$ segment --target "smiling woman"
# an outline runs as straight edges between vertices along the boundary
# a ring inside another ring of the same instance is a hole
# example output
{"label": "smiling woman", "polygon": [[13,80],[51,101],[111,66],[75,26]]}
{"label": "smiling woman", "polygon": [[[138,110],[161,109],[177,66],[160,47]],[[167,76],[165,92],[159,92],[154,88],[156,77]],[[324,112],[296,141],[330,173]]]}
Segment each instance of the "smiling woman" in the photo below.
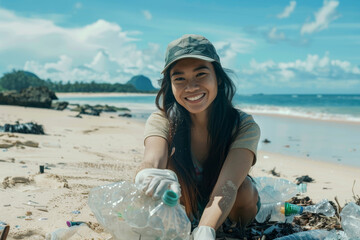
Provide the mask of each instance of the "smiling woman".
{"label": "smiling woman", "polygon": [[[143,164],[134,181],[144,187],[144,191],[155,198],[159,198],[168,187],[181,195],[180,202],[184,205],[188,216],[192,220],[193,236],[194,240],[207,239],[216,239],[216,229],[232,236],[241,233],[241,229],[251,222],[259,208],[260,204],[255,186],[248,174],[250,168],[256,161],[256,154],[260,133],[259,128],[251,116],[233,107],[232,100],[235,93],[235,88],[233,82],[227,75],[221,65],[220,60],[212,43],[203,36],[195,35],[186,35],[170,43],[167,50],[161,86],[156,99],[156,104],[160,111],[152,114],[147,121],[145,129],[145,150]],[[168,183],[168,175],[175,176],[172,183]],[[235,227],[229,227],[235,223]]]}

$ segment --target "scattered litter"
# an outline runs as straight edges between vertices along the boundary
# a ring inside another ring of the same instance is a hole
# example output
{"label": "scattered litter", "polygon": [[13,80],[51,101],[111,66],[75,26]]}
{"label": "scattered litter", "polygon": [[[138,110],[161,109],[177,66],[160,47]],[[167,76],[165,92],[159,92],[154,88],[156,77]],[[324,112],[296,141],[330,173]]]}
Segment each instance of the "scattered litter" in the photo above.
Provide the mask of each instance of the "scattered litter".
{"label": "scattered litter", "polygon": [[19,225],[15,225],[15,228],[19,229],[21,226]]}
{"label": "scattered litter", "polygon": [[27,216],[31,216],[32,214],[32,212],[31,211],[27,211],[25,215]]}
{"label": "scattered litter", "polygon": [[32,122],[21,124],[18,122],[14,123],[16,124],[5,124],[4,126],[0,126],[0,132],[12,132],[30,134],[39,134],[44,135],[44,131],[42,126]]}
{"label": "scattered litter", "polygon": [[37,210],[45,212],[49,212],[47,211],[49,210],[45,209],[38,208]]}
{"label": "scattered litter", "polygon": [[3,152],[7,152],[9,150],[7,148],[3,148],[2,151]]}
{"label": "scattered litter", "polygon": [[70,221],[66,221],[67,226],[70,227],[79,225],[84,224],[86,224],[86,222],[78,221],[80,222]]}
{"label": "scattered litter", "polygon": [[17,216],[17,218],[22,219],[26,218],[26,216]]}
{"label": "scattered litter", "polygon": [[315,180],[307,175],[302,175],[304,176],[298,177],[296,178],[297,182],[297,184],[299,184],[305,182],[309,183],[314,181]]}
{"label": "scattered litter", "polygon": [[6,207],[10,207],[12,205],[10,204],[7,204],[2,206]]}
{"label": "scattered litter", "polygon": [[39,221],[48,220],[48,218],[44,217],[43,218],[39,218]]}
{"label": "scattered litter", "polygon": [[27,216],[26,218],[25,216],[25,220],[34,220],[29,216]]}
{"label": "scattered litter", "polygon": [[263,156],[264,159],[268,159],[270,157],[266,155]]}
{"label": "scattered litter", "polygon": [[280,173],[276,172],[276,168],[274,167],[273,169],[268,172],[271,173],[273,176],[280,177]]}
{"label": "scattered litter", "polygon": [[78,210],[74,210],[76,211],[72,211],[71,213],[76,214],[80,214],[80,211]]}

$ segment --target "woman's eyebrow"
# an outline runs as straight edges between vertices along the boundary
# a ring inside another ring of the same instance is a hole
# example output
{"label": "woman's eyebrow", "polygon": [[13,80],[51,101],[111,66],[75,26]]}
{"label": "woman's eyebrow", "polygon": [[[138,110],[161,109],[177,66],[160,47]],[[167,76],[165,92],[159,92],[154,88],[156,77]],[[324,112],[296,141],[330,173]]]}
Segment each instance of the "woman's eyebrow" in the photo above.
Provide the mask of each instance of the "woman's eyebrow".
{"label": "woman's eyebrow", "polygon": [[[205,69],[210,70],[210,68],[204,65],[202,65],[193,69],[193,72],[200,71],[198,70]],[[185,73],[184,72],[176,71],[172,73],[171,76],[172,77],[176,75],[180,75]]]}
{"label": "woman's eyebrow", "polygon": [[202,65],[198,67],[194,69],[193,68],[193,72],[203,69],[211,70],[210,69],[210,68],[204,65]]}

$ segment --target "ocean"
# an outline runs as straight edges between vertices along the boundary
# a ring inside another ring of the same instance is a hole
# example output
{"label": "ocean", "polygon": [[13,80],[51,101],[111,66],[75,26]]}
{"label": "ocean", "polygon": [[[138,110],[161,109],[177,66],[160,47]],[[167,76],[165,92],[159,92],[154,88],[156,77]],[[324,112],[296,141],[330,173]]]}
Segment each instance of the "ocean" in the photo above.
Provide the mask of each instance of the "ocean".
{"label": "ocean", "polygon": [[[235,106],[247,112],[254,114],[271,114],[294,117],[301,117],[313,119],[342,121],[349,122],[360,122],[360,95],[276,95],[253,94],[255,95],[235,95],[233,101]],[[88,104],[106,104],[121,107],[127,107],[131,109],[135,118],[146,120],[150,113],[156,110],[155,101],[155,95],[136,95],[112,96],[62,96],[58,101],[67,101],[71,103]]]}
{"label": "ocean", "polygon": [[[253,95],[236,95],[233,100],[234,105],[246,112],[253,115],[255,120],[259,124],[261,131],[261,140],[259,146],[260,150],[285,154],[318,160],[360,167],[360,95],[325,94],[309,95],[273,95],[255,94]],[[84,95],[68,96],[60,94],[59,101],[67,101],[71,103],[86,104],[94,105],[97,104],[106,104],[121,107],[126,107],[130,109],[134,118],[141,121],[145,121],[151,113],[157,110],[155,104],[155,95],[139,95],[139,94],[119,96],[109,95],[98,95],[90,96]],[[266,138],[272,142],[268,144],[262,142]]]}

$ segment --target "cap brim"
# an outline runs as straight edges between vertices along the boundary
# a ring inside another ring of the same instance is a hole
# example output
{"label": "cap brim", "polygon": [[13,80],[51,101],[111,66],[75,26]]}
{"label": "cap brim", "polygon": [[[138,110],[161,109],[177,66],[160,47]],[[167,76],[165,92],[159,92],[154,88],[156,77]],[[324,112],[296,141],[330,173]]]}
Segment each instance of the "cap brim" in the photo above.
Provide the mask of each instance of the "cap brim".
{"label": "cap brim", "polygon": [[181,59],[188,58],[194,58],[204,60],[210,62],[214,62],[215,60],[211,58],[205,56],[197,55],[183,55],[176,58],[167,64],[162,71],[161,74],[163,74],[170,65],[175,62]]}

